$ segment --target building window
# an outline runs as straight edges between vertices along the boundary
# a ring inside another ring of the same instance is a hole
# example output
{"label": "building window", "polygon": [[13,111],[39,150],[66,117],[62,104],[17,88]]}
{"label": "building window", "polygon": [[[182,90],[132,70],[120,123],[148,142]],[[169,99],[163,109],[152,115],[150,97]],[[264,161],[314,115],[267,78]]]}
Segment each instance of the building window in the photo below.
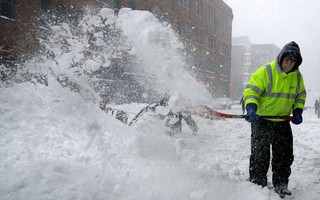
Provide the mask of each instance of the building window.
{"label": "building window", "polygon": [[222,44],[220,53],[222,54],[220,55],[228,56],[229,55],[229,51],[227,45],[226,44]]}
{"label": "building window", "polygon": [[221,27],[222,25],[222,31],[226,33],[227,31],[228,33],[228,21],[225,17],[222,21]]}
{"label": "building window", "polygon": [[190,10],[190,0],[178,0],[180,5],[182,6],[188,10]]}
{"label": "building window", "polygon": [[56,8],[56,21],[59,25],[61,23],[66,22],[66,6],[64,5],[57,5]]}
{"label": "building window", "polygon": [[210,59],[209,58],[206,62],[206,71],[212,73],[214,73],[214,64],[212,60]]}
{"label": "building window", "polygon": [[52,12],[51,14],[52,6],[52,1],[50,0],[41,0],[40,3],[40,24],[43,26],[49,25],[51,21],[52,17]]}
{"label": "building window", "polygon": [[1,3],[1,13],[0,13],[1,15],[6,17],[10,19],[14,19],[14,0],[2,0]]}
{"label": "building window", "polygon": [[245,55],[244,58],[244,64],[246,65],[250,65],[251,63],[251,56],[249,55]]}
{"label": "building window", "polygon": [[195,36],[195,42],[200,45],[204,44],[203,43],[203,36],[201,32],[199,31],[196,32],[194,38]]}
{"label": "building window", "polygon": [[194,57],[194,64],[197,69],[201,69],[202,63],[202,56],[197,53],[196,53]]}
{"label": "building window", "polygon": [[191,28],[190,25],[186,24],[178,23],[178,32],[181,37],[185,38],[190,39],[191,32]]}
{"label": "building window", "polygon": [[134,10],[136,9],[136,0],[129,0],[128,3],[130,9],[131,7],[133,11]]}
{"label": "building window", "polygon": [[207,19],[208,23],[213,24],[211,25],[215,25],[215,14],[213,9],[212,8],[208,8],[207,13]]}
{"label": "building window", "polygon": [[228,76],[228,70],[224,65],[220,65],[220,74],[224,76]]}
{"label": "building window", "polygon": [[216,48],[216,43],[214,38],[209,37],[208,39],[207,37],[207,48],[211,50],[215,50]]}
{"label": "building window", "polygon": [[202,4],[200,0],[196,0],[196,4],[197,14],[198,16],[202,17]]}

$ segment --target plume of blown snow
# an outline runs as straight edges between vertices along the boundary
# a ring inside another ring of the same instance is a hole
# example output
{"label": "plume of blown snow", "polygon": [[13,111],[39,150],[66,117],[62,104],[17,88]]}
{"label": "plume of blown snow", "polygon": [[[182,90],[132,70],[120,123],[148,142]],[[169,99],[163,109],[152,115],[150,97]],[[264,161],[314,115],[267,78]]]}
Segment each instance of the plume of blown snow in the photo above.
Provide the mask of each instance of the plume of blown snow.
{"label": "plume of blown snow", "polygon": [[155,80],[155,89],[162,93],[169,93],[169,95],[179,99],[179,103],[182,107],[188,104],[192,104],[210,102],[211,98],[207,90],[200,85],[188,72],[185,66],[187,66],[184,56],[181,53],[184,47],[178,37],[170,26],[164,23],[160,23],[158,19],[154,15],[147,11],[138,11],[127,8],[123,8],[119,11],[118,18],[118,25],[133,47],[130,52],[131,54],[136,56],[139,60],[144,71]]}

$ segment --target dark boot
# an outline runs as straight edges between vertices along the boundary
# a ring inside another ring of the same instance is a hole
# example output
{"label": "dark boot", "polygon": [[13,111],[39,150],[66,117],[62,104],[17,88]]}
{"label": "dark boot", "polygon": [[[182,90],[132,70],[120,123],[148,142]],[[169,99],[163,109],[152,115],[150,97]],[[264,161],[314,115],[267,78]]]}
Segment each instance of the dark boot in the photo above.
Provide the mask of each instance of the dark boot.
{"label": "dark boot", "polygon": [[250,182],[254,183],[255,184],[263,187],[267,186],[267,179],[260,179],[250,178]]}
{"label": "dark boot", "polygon": [[275,186],[275,187],[274,191],[281,197],[279,198],[284,198],[286,194],[287,195],[291,195],[292,194],[291,192],[287,187],[287,185],[278,185],[280,186]]}

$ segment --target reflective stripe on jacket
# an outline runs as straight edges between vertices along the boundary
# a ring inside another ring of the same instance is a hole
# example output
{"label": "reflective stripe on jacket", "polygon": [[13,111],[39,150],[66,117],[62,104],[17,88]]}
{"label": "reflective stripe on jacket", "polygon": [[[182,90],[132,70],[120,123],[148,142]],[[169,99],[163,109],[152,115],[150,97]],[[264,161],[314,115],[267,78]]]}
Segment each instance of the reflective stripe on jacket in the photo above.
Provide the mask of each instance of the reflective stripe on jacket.
{"label": "reflective stripe on jacket", "polygon": [[[250,103],[255,103],[258,107],[257,114],[259,115],[282,116],[286,116],[290,115],[292,110],[296,108],[304,109],[304,106],[306,98],[306,93],[302,75],[298,70],[296,70],[287,74],[281,70],[279,65],[274,61],[266,65],[261,67],[251,76],[247,86],[244,92],[244,100],[245,106]],[[282,120],[276,120],[272,119],[272,121],[284,121]]]}

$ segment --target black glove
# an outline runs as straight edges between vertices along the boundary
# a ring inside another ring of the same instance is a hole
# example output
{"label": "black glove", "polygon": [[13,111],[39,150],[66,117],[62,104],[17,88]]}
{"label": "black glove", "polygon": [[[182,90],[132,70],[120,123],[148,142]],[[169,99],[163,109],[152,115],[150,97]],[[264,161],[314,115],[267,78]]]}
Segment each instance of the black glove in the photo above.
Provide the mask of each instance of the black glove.
{"label": "black glove", "polygon": [[299,108],[297,108],[293,110],[293,117],[294,115],[295,119],[290,121],[293,121],[291,122],[297,125],[301,123],[302,123],[303,119],[302,117],[303,109]]}
{"label": "black glove", "polygon": [[258,121],[260,117],[256,114],[257,109],[257,105],[253,103],[249,103],[246,107],[248,117],[246,117],[246,120],[251,123],[257,122]]}

